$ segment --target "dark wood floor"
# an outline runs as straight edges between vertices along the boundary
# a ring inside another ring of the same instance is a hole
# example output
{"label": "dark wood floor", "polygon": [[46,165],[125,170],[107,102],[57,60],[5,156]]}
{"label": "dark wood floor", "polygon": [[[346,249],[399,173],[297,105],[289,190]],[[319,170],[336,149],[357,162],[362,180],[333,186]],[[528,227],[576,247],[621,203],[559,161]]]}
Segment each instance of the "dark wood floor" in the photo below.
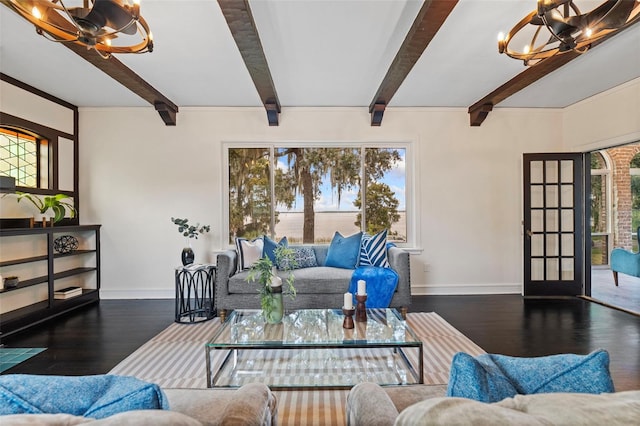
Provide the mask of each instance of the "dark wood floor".
{"label": "dark wood floor", "polygon": [[[486,351],[514,356],[538,356],[561,353],[587,353],[598,348],[608,349],[611,357],[611,370],[617,390],[640,389],[640,316],[636,316],[581,299],[550,300],[546,299],[526,300],[516,295],[485,295],[479,296],[416,296],[411,311],[436,312]],[[46,351],[4,373],[77,375],[106,373],[129,354],[172,322],[174,305],[172,300],[104,300],[99,303],[2,340],[6,347],[48,347]]]}

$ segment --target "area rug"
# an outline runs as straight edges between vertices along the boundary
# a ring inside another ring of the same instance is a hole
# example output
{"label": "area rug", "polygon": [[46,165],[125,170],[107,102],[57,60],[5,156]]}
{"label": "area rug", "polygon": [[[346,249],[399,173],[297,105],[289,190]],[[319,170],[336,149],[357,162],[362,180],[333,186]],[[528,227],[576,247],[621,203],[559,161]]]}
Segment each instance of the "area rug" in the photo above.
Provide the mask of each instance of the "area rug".
{"label": "area rug", "polygon": [[0,348],[0,373],[1,373],[13,367],[46,350],[46,348]]}
{"label": "area rug", "polygon": [[[109,374],[128,375],[157,384],[164,388],[206,388],[206,370],[204,345],[213,335],[220,326],[219,319],[196,324],[180,324],[174,323],[143,345],[111,370]],[[446,384],[449,376],[449,368],[454,354],[461,351],[475,356],[486,352],[435,313],[408,313],[407,321],[417,335],[423,342],[424,380],[425,384]],[[344,413],[348,390],[309,390],[307,391],[277,391],[279,424],[337,425],[345,424]]]}

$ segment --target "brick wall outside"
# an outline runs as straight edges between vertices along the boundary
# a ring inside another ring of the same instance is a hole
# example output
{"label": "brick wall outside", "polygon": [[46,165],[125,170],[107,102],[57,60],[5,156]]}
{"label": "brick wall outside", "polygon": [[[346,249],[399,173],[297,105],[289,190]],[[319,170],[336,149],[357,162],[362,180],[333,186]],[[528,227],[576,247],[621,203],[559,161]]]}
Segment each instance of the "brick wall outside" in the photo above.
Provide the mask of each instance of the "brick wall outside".
{"label": "brick wall outside", "polygon": [[640,146],[628,145],[605,150],[612,160],[613,206],[613,226],[614,236],[613,247],[623,247],[630,250],[632,245],[632,210],[631,177],[629,171],[629,166],[631,161],[636,154],[640,152]]}

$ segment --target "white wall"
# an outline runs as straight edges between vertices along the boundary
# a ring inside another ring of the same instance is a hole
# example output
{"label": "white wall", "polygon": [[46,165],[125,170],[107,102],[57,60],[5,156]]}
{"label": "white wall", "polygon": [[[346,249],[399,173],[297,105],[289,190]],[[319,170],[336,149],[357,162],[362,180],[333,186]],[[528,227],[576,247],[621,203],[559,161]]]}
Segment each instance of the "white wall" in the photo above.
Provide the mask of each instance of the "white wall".
{"label": "white wall", "polygon": [[586,152],[628,143],[640,141],[640,78],[638,78],[605,92],[599,94],[569,107],[564,110],[564,134],[563,138],[566,148],[571,151]]}
{"label": "white wall", "polygon": [[117,109],[107,108],[85,108],[80,110],[80,183],[82,223],[102,223],[102,298],[174,297],[173,269],[180,264],[180,254],[184,241],[169,218],[177,216],[212,225],[212,231],[195,243],[196,262],[212,262],[216,251],[226,248],[223,235],[222,142],[340,141],[412,142],[415,161],[418,245],[411,259],[413,294],[502,293],[520,293],[522,280],[521,183],[522,152],[557,152],[562,146],[562,115],[556,110],[495,109],[481,127],[470,127],[467,109],[387,109],[381,127],[370,127],[370,114],[363,108],[283,108],[279,127],[269,127],[263,108],[180,108],[177,127],[166,127],[152,108]]}

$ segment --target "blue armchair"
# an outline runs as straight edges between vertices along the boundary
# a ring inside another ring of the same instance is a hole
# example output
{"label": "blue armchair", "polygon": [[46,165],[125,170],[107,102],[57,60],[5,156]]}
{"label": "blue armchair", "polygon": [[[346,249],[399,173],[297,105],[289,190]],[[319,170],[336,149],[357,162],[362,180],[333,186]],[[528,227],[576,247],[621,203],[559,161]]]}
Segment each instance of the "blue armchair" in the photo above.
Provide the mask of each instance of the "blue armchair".
{"label": "blue armchair", "polygon": [[[614,248],[611,253],[610,260],[610,264],[614,279],[615,286],[618,286],[618,272],[620,272],[631,276],[640,277],[640,253],[634,253],[622,248]],[[638,240],[640,242],[640,226],[637,230]]]}

